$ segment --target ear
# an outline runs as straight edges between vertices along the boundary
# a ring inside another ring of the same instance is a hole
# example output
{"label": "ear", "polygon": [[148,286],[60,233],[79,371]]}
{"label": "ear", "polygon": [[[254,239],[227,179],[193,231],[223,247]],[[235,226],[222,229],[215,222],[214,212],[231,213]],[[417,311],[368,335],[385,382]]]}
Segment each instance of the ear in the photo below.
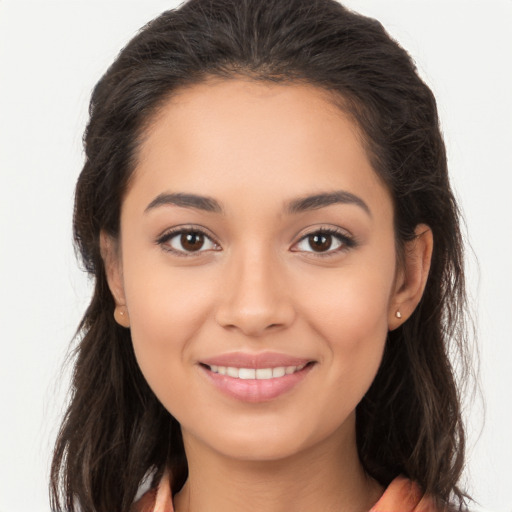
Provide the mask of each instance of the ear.
{"label": "ear", "polygon": [[108,285],[114,299],[116,306],[114,313],[114,317],[117,323],[125,327],[129,327],[130,325],[128,312],[126,306],[123,278],[121,256],[118,242],[105,232],[101,230],[100,237],[100,251],[104,264]]}
{"label": "ear", "polygon": [[429,273],[433,248],[433,236],[431,228],[424,224],[419,224],[415,229],[415,238],[405,243],[403,261],[400,269],[398,270],[395,282],[394,293],[390,303],[390,308],[388,314],[388,324],[389,330],[394,330],[406,321],[411,315],[420,301],[424,291]]}

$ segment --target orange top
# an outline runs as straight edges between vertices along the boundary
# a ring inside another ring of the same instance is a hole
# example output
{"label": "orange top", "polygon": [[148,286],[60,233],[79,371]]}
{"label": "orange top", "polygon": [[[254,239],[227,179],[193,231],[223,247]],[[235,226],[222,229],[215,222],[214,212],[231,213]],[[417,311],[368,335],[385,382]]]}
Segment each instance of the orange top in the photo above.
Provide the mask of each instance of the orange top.
{"label": "orange top", "polygon": [[[399,476],[393,480],[376,504],[371,508],[369,512],[439,512],[435,507],[431,498],[427,496],[423,495],[418,485],[404,477]],[[143,495],[135,504],[133,512],[174,512],[168,474],[165,473],[157,488],[150,490]]]}

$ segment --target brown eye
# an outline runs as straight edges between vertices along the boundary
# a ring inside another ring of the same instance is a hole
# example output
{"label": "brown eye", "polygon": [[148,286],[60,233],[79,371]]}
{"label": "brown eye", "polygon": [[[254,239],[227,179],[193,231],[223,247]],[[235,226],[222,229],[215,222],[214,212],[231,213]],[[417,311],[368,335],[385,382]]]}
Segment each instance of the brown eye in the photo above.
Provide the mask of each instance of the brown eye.
{"label": "brown eye", "polygon": [[319,255],[323,253],[328,254],[333,254],[354,247],[356,244],[353,238],[342,232],[321,229],[314,232],[309,233],[302,238],[293,246],[292,250],[296,252],[315,253]]}
{"label": "brown eye", "polygon": [[194,253],[202,253],[206,251],[219,250],[221,249],[207,234],[194,230],[180,230],[169,233],[163,235],[157,242],[166,250],[183,256],[190,255]]}
{"label": "brown eye", "polygon": [[180,242],[182,247],[185,251],[189,251],[191,252],[200,250],[204,246],[205,238],[203,234],[198,232],[190,232],[181,234],[180,238]]}
{"label": "brown eye", "polygon": [[307,237],[309,245],[313,251],[318,252],[322,252],[326,251],[330,249],[332,245],[332,235],[328,234],[320,233],[315,233]]}

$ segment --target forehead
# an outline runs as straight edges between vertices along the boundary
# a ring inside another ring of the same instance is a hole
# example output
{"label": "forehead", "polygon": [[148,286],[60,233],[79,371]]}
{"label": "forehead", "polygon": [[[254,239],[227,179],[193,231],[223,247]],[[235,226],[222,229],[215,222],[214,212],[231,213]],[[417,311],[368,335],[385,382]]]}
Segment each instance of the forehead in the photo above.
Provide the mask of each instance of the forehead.
{"label": "forehead", "polygon": [[334,102],[331,94],[313,85],[299,84],[272,84],[239,79],[226,80],[212,80],[180,90],[163,105],[147,128],[140,147],[133,185],[148,198],[168,189],[172,191],[208,194],[222,199],[223,194],[232,192],[281,197],[286,194],[292,197],[314,192],[342,188],[351,192],[386,195],[386,191],[370,164],[357,125]]}

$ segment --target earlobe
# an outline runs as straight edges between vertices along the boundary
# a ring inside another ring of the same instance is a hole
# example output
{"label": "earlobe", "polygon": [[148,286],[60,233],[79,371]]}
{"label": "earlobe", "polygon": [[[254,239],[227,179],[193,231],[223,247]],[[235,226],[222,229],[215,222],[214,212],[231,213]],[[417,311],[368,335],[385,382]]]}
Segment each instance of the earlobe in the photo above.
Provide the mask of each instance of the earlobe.
{"label": "earlobe", "polygon": [[126,306],[116,305],[113,315],[116,322],[123,327],[128,328],[130,327],[130,321],[128,313]]}
{"label": "earlobe", "polygon": [[117,241],[103,231],[100,234],[100,249],[105,268],[108,285],[116,304],[114,312],[114,318],[118,324],[124,327],[130,327],[129,317],[125,298],[121,259]]}
{"label": "earlobe", "polygon": [[404,252],[403,265],[399,273],[393,298],[390,303],[390,308],[388,314],[388,324],[389,330],[394,330],[405,322],[411,315],[420,301],[426,285],[430,267],[433,248],[433,236],[431,228],[424,224],[419,224],[415,229],[416,235],[414,239],[405,243]]}

